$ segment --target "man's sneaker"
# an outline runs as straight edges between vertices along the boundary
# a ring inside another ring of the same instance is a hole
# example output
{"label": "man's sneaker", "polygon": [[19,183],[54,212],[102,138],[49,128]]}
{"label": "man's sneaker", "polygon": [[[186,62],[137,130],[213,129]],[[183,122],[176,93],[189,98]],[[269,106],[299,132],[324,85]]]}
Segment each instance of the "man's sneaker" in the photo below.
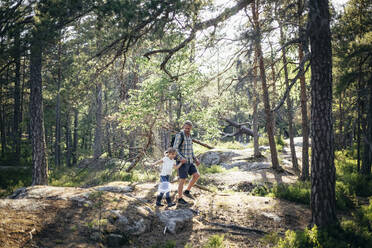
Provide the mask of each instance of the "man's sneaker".
{"label": "man's sneaker", "polygon": [[179,198],[181,199],[178,199],[178,203],[181,204],[188,204],[183,198]]}
{"label": "man's sneaker", "polygon": [[185,190],[184,193],[185,196],[191,199],[196,199],[191,195],[189,190]]}

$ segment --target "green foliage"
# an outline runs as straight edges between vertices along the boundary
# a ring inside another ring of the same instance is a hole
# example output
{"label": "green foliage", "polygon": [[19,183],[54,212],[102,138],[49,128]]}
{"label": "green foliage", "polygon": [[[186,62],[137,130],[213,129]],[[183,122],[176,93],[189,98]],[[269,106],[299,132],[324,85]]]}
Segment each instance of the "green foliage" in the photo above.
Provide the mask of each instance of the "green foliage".
{"label": "green foliage", "polygon": [[277,136],[276,139],[277,150],[280,151],[282,151],[285,145],[285,142],[282,136],[280,135],[281,136]]}
{"label": "green foliage", "polygon": [[333,248],[356,247],[372,247],[372,198],[370,198],[369,205],[363,206],[354,212],[351,219],[346,219],[341,221],[340,226],[331,226],[325,229],[319,229],[315,226],[311,229],[306,228],[304,231],[300,231],[286,230],[285,237],[281,238],[275,233],[266,235],[262,240],[266,243],[275,244],[275,248],[311,248],[315,247],[320,248]]}
{"label": "green foliage", "polygon": [[271,191],[272,195],[278,198],[300,203],[305,204],[309,204],[310,202],[310,182],[306,181],[308,182],[297,182],[291,185],[287,184],[280,184],[274,185],[274,186]]}
{"label": "green foliage", "polygon": [[203,248],[223,248],[225,247],[224,242],[224,235],[220,235],[216,234],[209,237],[208,240],[207,244],[203,245]]}
{"label": "green foliage", "polygon": [[258,196],[265,196],[269,194],[271,190],[272,189],[268,186],[270,185],[264,184],[266,185],[259,184],[261,185],[256,185],[251,192],[251,195]]}
{"label": "green foliage", "polygon": [[336,205],[338,209],[342,210],[346,210],[351,209],[355,207],[355,195],[352,194],[349,189],[348,185],[347,185],[340,181],[336,181],[335,191],[336,197]]}
{"label": "green foliage", "polygon": [[287,230],[284,238],[279,238],[275,235],[270,235],[263,239],[267,242],[276,244],[275,248],[310,248],[314,247],[323,248],[333,248],[356,247],[372,247],[372,197],[368,206],[362,206],[362,208],[355,211],[352,216],[352,219],[342,220],[339,227],[335,226],[320,230],[315,226],[311,229],[306,229],[303,231],[297,231]]}
{"label": "green foliage", "polygon": [[213,165],[209,167],[205,165],[201,164],[198,168],[199,172],[202,174],[206,174],[221,173],[226,171],[227,170],[223,167],[219,165]]}
{"label": "green foliage", "polygon": [[268,146],[269,144],[269,140],[267,136],[267,135],[262,136],[264,137],[260,137],[259,142],[259,146]]}
{"label": "green foliage", "polygon": [[134,169],[130,172],[125,172],[126,165],[116,159],[110,159],[106,163],[104,168],[82,168],[72,167],[70,168],[65,166],[57,169],[53,170],[49,178],[49,184],[55,186],[93,186],[107,183],[113,181],[141,182],[150,181],[154,181],[157,177],[157,173],[149,173],[147,168],[143,168],[139,165]]}
{"label": "green foliage", "polygon": [[363,175],[357,172],[357,160],[353,156],[353,154],[349,151],[345,150],[343,151],[337,151],[335,154],[335,160],[336,172],[337,180],[341,182],[345,185],[345,189],[350,195],[363,196],[365,197],[372,196],[372,177],[367,175]]}
{"label": "green foliage", "polygon": [[31,176],[32,172],[31,166],[30,168],[17,168],[1,169],[0,174],[0,190],[0,197],[5,196],[10,194],[17,189],[21,187],[26,187],[31,185],[32,180]]}
{"label": "green foliage", "polygon": [[248,148],[246,147],[242,144],[240,142],[234,141],[224,142],[218,141],[213,144],[214,147],[229,149],[240,150]]}
{"label": "green foliage", "polygon": [[172,240],[168,240],[164,243],[166,244],[157,244],[152,246],[152,248],[173,248],[177,247],[176,241]]}

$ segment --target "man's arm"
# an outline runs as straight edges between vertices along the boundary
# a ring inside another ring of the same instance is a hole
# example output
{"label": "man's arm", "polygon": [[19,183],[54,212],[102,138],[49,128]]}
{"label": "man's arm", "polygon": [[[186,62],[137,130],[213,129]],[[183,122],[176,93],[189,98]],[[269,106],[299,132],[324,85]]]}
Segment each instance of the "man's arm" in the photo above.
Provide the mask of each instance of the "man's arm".
{"label": "man's arm", "polygon": [[192,153],[193,161],[195,161],[196,165],[199,166],[200,162],[196,157],[194,154],[193,150]]}

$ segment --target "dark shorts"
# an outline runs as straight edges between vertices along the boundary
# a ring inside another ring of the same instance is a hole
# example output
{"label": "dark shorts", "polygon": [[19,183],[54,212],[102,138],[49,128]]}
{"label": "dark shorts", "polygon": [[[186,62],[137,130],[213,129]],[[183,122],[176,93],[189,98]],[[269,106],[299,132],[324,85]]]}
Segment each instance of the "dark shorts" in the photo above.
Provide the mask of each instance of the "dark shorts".
{"label": "dark shorts", "polygon": [[184,179],[188,177],[188,175],[193,175],[193,174],[198,172],[196,166],[194,164],[186,163],[185,162],[178,170],[178,174],[179,178]]}

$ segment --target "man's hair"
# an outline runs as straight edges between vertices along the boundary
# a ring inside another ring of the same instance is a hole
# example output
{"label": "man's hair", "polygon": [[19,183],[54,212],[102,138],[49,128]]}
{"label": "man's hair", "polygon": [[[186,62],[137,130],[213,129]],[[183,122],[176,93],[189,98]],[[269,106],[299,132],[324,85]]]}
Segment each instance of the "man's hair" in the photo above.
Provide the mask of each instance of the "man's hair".
{"label": "man's hair", "polygon": [[186,125],[193,126],[192,122],[190,120],[186,120],[184,123],[184,127]]}

